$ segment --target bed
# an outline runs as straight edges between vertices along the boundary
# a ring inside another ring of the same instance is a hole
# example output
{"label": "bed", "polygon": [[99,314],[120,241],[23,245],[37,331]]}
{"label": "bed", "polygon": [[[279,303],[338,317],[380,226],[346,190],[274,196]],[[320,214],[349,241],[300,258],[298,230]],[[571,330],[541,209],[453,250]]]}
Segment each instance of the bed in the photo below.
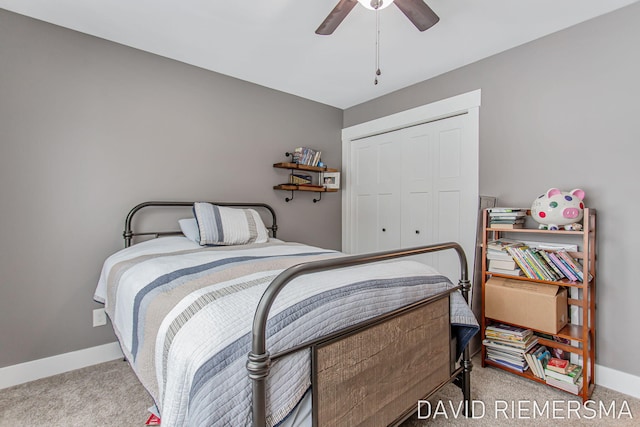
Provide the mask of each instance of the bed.
{"label": "bed", "polygon": [[[416,248],[352,256],[330,250],[278,240],[276,214],[269,205],[258,203],[180,202],[143,202],[132,209],[125,219],[125,248],[106,259],[93,299],[104,304],[126,359],[157,405],[164,426],[211,426],[224,425],[283,426],[398,425],[418,410],[418,400],[424,400],[451,381],[462,389],[466,409],[470,408],[470,373],[472,368],[467,344],[479,327],[466,302],[469,286],[465,253],[457,243],[445,243]],[[192,209],[194,218],[180,219],[180,231],[133,231],[134,215],[144,208],[162,209],[166,207]],[[442,250],[454,250],[460,258],[461,276],[457,286],[430,267],[404,257]],[[267,226],[261,221],[265,213],[271,225]],[[185,221],[197,228],[196,237]],[[140,237],[154,237],[132,245]]]}

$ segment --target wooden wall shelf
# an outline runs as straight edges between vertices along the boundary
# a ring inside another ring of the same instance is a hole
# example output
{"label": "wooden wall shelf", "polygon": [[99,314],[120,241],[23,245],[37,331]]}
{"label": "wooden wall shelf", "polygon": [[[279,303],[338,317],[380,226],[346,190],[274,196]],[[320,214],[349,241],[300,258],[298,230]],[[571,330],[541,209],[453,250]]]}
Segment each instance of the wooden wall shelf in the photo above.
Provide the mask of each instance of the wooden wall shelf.
{"label": "wooden wall shelf", "polygon": [[[331,193],[338,192],[340,189],[332,188],[328,188],[321,185],[289,184],[280,184],[273,186],[274,190],[291,191],[291,197],[286,197],[284,201],[288,202],[294,199],[294,192],[299,191],[319,193],[319,197],[313,199],[314,204],[322,199],[322,193]],[[294,171],[301,171],[312,172],[320,174],[326,172],[338,172],[338,170],[333,168],[306,165],[290,162],[281,162],[272,164],[274,168],[287,169],[291,171],[291,175],[293,175]]]}
{"label": "wooden wall shelf", "polygon": [[338,170],[333,168],[313,166],[299,164],[297,163],[282,162],[273,164],[273,167],[276,168],[296,170],[301,170],[313,172],[338,172]]}
{"label": "wooden wall shelf", "polygon": [[314,186],[299,185],[291,184],[282,184],[272,187],[277,190],[294,191],[298,191],[321,192],[336,192],[340,190],[336,189],[331,189],[322,187]]}

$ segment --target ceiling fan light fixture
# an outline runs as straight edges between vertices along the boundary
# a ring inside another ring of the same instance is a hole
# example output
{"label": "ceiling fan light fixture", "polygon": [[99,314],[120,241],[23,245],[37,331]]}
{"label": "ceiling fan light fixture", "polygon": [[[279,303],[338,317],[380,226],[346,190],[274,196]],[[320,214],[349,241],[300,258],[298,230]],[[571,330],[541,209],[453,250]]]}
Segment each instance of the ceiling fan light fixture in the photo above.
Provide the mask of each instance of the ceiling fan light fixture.
{"label": "ceiling fan light fixture", "polygon": [[392,4],[394,0],[357,0],[361,5],[370,10],[380,10],[385,8]]}

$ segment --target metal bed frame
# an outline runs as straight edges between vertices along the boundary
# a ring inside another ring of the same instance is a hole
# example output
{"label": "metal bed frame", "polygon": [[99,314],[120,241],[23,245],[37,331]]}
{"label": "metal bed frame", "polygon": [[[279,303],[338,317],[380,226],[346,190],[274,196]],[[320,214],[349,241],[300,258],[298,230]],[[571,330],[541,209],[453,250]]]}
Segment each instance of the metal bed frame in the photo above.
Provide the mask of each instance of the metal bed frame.
{"label": "metal bed frame", "polygon": [[[363,332],[445,298],[459,289],[466,302],[471,286],[468,276],[467,258],[459,243],[449,242],[399,250],[395,250],[343,257],[304,263],[293,266],[279,274],[267,288],[260,300],[254,316],[252,334],[252,346],[246,365],[249,377],[252,381],[252,411],[254,427],[266,427],[266,382],[272,362],[291,353],[310,348],[313,352],[312,365],[317,363],[316,356],[318,348],[328,343]],[[435,252],[453,249],[458,256],[460,265],[460,279],[457,287],[337,332],[296,346],[272,355],[268,351],[266,345],[266,327],[270,309],[277,296],[288,283],[301,275],[417,255]],[[462,389],[464,404],[464,416],[471,417],[470,375],[472,368],[468,344],[463,351],[459,366],[451,371],[448,378],[427,392],[421,400],[427,399],[448,383],[452,382]],[[192,207],[194,202],[149,201],[135,206],[126,217],[124,235],[125,247],[129,247],[136,236],[154,236],[181,235],[181,231],[169,231],[133,232],[132,225],[134,215],[142,209],[148,207]],[[267,226],[275,239],[278,229],[275,211],[268,205],[263,203],[209,202],[221,206],[265,209],[271,216],[271,225]],[[408,408],[389,425],[398,425],[418,410],[417,401],[415,406]],[[319,410],[316,406],[317,401],[314,394],[313,411],[313,425],[318,426]],[[318,376],[314,367],[313,371],[312,387]]]}

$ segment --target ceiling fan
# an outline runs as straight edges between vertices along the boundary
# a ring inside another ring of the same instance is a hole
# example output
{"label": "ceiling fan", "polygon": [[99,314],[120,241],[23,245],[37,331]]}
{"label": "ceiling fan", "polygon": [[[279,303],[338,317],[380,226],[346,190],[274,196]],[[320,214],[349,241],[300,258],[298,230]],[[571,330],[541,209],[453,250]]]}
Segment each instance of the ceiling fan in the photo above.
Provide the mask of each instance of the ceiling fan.
{"label": "ceiling fan", "polygon": [[340,0],[338,3],[318,28],[315,32],[320,35],[331,35],[358,2],[369,9],[378,10],[394,3],[420,31],[424,31],[436,24],[440,19],[426,3],[422,0]]}

